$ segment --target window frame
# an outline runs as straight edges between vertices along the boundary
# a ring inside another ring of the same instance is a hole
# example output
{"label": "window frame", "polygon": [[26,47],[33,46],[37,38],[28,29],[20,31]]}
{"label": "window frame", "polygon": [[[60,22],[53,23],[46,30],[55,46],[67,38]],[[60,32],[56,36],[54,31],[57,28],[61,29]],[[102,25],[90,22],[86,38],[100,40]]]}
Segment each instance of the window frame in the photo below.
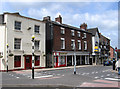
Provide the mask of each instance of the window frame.
{"label": "window frame", "polygon": [[[14,29],[18,31],[21,31],[21,26],[22,24],[21,23],[23,22],[19,21],[14,21]],[[19,22],[19,26],[18,24]]]}
{"label": "window frame", "polygon": [[[40,40],[35,40],[34,44],[35,48],[35,50],[41,50],[40,49]],[[36,47],[36,42],[38,42],[38,49]]]}
{"label": "window frame", "polygon": [[[39,34],[40,34],[40,25],[34,25],[34,33]],[[36,32],[36,27],[38,27],[37,31]]]}
{"label": "window frame", "polygon": [[84,34],[84,38],[87,38],[87,34],[85,32]]}
{"label": "window frame", "polygon": [[[65,38],[61,38],[61,49],[65,49]],[[62,42],[64,42],[62,43]],[[63,44],[63,45],[62,45]]]}
{"label": "window frame", "polygon": [[61,27],[60,26],[61,31],[61,35],[62,33],[64,36],[65,32],[65,28]]}
{"label": "window frame", "polygon": [[87,50],[87,41],[84,41],[84,50]]}
{"label": "window frame", "polygon": [[71,30],[71,36],[75,36],[75,31],[73,30]]}
{"label": "window frame", "polygon": [[77,31],[77,36],[80,37],[81,37],[81,32],[79,31]]}
{"label": "window frame", "polygon": [[[72,50],[76,48],[74,48],[75,44],[75,40],[73,38],[71,41],[71,46]],[[73,41],[73,45],[72,43]]]}
{"label": "window frame", "polygon": [[[14,49],[17,50],[21,50],[21,49],[22,44],[21,46],[22,43],[22,39],[21,38],[14,38]],[[18,43],[17,44],[15,43],[15,39],[19,40],[17,39],[21,40],[20,41],[19,47],[20,46],[19,48],[16,48],[16,45],[18,46]]]}
{"label": "window frame", "polygon": [[81,40],[78,40],[78,50],[81,50],[82,46],[81,48]]}

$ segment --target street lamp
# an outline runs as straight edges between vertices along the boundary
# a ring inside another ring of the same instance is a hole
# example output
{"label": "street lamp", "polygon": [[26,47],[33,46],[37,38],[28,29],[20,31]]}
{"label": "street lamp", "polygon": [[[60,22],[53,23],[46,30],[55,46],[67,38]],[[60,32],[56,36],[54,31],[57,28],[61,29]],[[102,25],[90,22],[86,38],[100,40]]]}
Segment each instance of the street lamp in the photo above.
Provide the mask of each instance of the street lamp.
{"label": "street lamp", "polygon": [[7,43],[6,47],[7,45],[7,54],[6,61],[7,63],[6,62],[7,68],[7,73],[8,71],[8,51],[9,45]]}
{"label": "street lamp", "polygon": [[36,36],[32,35],[32,79],[34,79],[34,47],[35,37]]}

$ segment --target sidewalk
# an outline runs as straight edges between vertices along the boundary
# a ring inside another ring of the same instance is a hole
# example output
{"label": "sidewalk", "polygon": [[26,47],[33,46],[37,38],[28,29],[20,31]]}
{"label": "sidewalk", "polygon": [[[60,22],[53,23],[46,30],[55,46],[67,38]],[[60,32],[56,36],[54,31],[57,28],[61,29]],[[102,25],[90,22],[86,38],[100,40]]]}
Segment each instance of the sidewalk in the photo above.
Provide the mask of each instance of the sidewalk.
{"label": "sidewalk", "polygon": [[[68,67],[64,67],[52,68],[48,68],[38,69],[34,69],[34,71],[42,71],[55,70],[62,70],[63,69],[74,68],[74,66],[66,66]],[[101,65],[79,65],[81,66],[76,66],[76,68],[84,67],[88,67],[99,66],[103,66]],[[31,71],[31,69],[29,70],[20,70],[23,71]]]}

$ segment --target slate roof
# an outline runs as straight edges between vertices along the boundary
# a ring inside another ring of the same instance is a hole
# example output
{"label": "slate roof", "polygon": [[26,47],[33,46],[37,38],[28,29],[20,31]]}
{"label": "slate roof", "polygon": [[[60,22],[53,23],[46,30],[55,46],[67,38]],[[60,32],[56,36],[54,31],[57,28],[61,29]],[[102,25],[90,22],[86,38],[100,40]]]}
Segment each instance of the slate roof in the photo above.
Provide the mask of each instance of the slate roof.
{"label": "slate roof", "polygon": [[99,36],[100,37],[98,28],[96,27],[97,28],[93,28],[87,29],[87,31],[92,33],[93,36],[95,36],[97,31]]}

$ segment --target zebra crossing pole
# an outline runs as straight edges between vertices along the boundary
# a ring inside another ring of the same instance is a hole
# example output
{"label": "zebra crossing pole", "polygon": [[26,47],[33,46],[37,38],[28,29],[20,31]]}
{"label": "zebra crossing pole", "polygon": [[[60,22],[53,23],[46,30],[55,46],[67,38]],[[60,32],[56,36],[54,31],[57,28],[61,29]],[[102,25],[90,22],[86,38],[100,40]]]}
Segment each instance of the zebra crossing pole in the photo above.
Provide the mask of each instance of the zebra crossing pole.
{"label": "zebra crossing pole", "polygon": [[7,71],[8,73],[8,49],[9,47],[7,43],[7,55],[6,59]]}
{"label": "zebra crossing pole", "polygon": [[34,43],[35,37],[36,36],[32,35],[32,79],[34,79]]}

